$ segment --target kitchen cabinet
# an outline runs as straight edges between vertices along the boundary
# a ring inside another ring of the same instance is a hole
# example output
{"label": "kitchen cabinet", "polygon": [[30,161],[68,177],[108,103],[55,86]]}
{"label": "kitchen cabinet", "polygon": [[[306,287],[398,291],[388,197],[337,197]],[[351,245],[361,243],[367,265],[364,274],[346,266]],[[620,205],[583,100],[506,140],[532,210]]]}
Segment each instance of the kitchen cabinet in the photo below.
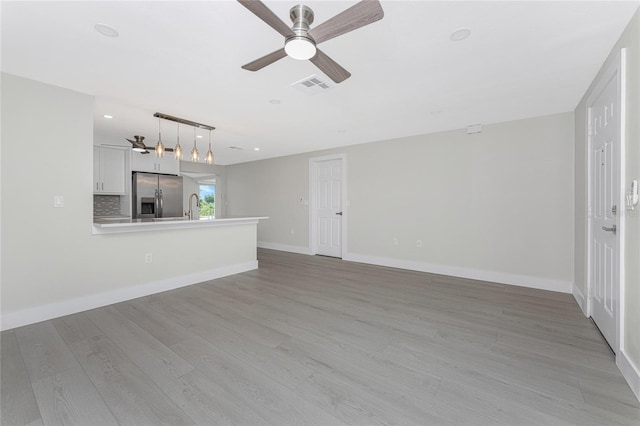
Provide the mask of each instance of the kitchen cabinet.
{"label": "kitchen cabinet", "polygon": [[94,146],[94,177],[93,190],[95,194],[101,194],[126,195],[126,181],[127,175],[126,164],[127,166],[126,157],[128,153],[128,149],[102,146]]}
{"label": "kitchen cabinet", "polygon": [[172,153],[165,153],[165,156],[161,158],[156,157],[153,151],[148,154],[142,154],[137,152],[133,152],[132,155],[131,167],[132,171],[178,175],[179,173],[179,161],[174,158]]}

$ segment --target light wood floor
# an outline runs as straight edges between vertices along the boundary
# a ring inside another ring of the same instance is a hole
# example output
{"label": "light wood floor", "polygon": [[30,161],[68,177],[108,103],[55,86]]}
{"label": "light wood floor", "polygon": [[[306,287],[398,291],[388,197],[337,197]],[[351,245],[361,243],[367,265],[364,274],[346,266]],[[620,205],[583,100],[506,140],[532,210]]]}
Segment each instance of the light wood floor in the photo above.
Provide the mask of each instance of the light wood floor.
{"label": "light wood floor", "polygon": [[172,425],[265,424],[376,425],[380,424],[461,425],[503,424],[508,425],[640,425],[640,406],[614,364],[613,357],[588,319],[584,317],[570,295],[344,262],[334,259],[259,250],[260,270],[253,271],[1,333],[2,425]]}

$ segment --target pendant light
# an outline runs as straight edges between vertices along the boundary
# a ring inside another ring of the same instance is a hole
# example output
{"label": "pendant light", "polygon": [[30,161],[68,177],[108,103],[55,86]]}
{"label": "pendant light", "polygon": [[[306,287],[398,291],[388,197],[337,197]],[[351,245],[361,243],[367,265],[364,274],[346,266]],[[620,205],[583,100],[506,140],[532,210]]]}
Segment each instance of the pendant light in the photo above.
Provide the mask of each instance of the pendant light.
{"label": "pendant light", "polygon": [[180,133],[179,128],[179,123],[177,123],[177,143],[174,149],[174,158],[178,160],[182,160],[183,156],[182,148],[180,144],[179,137]]}
{"label": "pendant light", "polygon": [[209,148],[207,153],[205,157],[205,163],[210,165],[213,164],[214,160],[214,156],[211,149],[211,130],[209,130]]}
{"label": "pendant light", "polygon": [[194,125],[194,146],[191,152],[191,161],[194,162],[198,162],[199,160],[199,155],[196,144],[196,128]]}
{"label": "pendant light", "polygon": [[155,151],[156,157],[160,158],[164,156],[165,151],[165,147],[162,141],[161,136],[161,118],[159,118],[159,138],[155,148]]}

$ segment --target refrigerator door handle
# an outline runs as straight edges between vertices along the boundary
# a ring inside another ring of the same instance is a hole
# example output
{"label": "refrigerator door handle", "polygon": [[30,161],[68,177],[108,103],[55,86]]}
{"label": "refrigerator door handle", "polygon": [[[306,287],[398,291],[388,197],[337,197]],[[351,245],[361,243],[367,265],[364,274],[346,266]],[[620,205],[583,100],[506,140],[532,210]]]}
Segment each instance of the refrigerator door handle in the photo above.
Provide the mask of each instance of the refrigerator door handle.
{"label": "refrigerator door handle", "polygon": [[164,217],[163,214],[163,192],[161,188],[159,191],[159,213],[158,217]]}
{"label": "refrigerator door handle", "polygon": [[157,188],[155,191],[154,201],[155,207],[154,213],[154,217],[160,217],[158,216],[159,210],[159,193]]}

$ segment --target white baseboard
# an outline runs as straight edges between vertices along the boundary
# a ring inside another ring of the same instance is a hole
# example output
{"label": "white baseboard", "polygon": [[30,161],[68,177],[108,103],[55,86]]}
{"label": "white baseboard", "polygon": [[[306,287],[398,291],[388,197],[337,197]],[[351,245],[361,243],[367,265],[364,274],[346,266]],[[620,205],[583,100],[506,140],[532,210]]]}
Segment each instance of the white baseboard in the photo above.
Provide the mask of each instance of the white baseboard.
{"label": "white baseboard", "polygon": [[343,260],[377,265],[417,271],[464,278],[519,286],[524,287],[567,293],[572,293],[573,284],[569,281],[559,280],[507,273],[474,269],[469,268],[438,265],[415,261],[365,255],[354,253],[348,253]]}
{"label": "white baseboard", "polygon": [[[397,268],[479,280],[559,292],[571,294],[575,286],[570,281],[558,280],[522,275],[474,269],[461,267],[455,267],[431,264],[422,262],[366,255],[354,253],[347,253],[342,260]],[[309,247],[295,246],[259,241],[257,247],[308,255],[314,255]]]}
{"label": "white baseboard", "polygon": [[580,289],[574,283],[572,287],[572,293],[577,303],[581,309],[584,315],[587,317],[589,316],[585,297],[584,296]]}
{"label": "white baseboard", "polygon": [[275,250],[294,253],[300,254],[311,255],[313,254],[309,247],[297,246],[288,245],[276,243],[258,241],[257,245],[259,249],[260,248],[270,249]]}
{"label": "white baseboard", "polygon": [[85,296],[0,315],[0,329],[4,331],[10,329],[88,310],[149,295],[195,284],[210,280],[257,269],[258,260],[246,262],[222,267],[210,270],[137,285],[130,287],[92,295]]}
{"label": "white baseboard", "polygon": [[616,357],[616,364],[638,400],[640,401],[640,370],[627,356],[624,350],[620,350]]}

